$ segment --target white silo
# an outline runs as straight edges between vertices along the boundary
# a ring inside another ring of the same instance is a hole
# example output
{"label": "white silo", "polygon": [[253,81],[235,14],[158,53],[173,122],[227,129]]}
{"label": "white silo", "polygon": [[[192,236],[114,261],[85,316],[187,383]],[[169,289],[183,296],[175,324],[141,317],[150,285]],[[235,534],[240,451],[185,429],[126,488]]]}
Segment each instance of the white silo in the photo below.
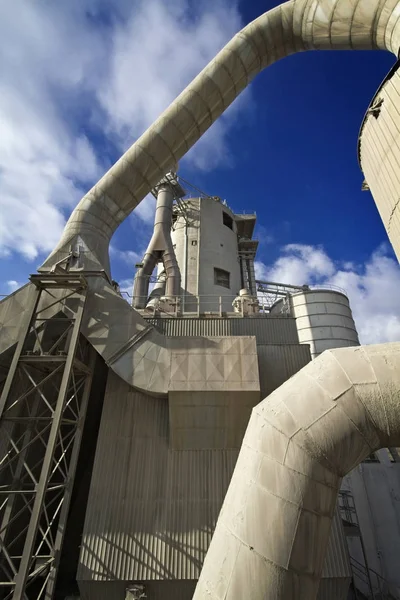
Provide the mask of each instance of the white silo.
{"label": "white silo", "polygon": [[309,344],[312,358],[317,356],[328,349],[359,345],[359,339],[348,298],[343,292],[330,289],[306,289],[300,292],[289,295],[285,300],[278,300],[271,309],[271,314],[287,313],[295,318],[300,343]]}
{"label": "white silo", "polygon": [[399,261],[400,259],[400,206],[399,199],[400,177],[399,173],[400,161],[400,146],[398,142],[400,130],[399,110],[400,80],[399,62],[396,62],[376,93],[368,109],[361,127],[359,139],[359,161],[366,180],[362,189],[370,189],[391,243]]}

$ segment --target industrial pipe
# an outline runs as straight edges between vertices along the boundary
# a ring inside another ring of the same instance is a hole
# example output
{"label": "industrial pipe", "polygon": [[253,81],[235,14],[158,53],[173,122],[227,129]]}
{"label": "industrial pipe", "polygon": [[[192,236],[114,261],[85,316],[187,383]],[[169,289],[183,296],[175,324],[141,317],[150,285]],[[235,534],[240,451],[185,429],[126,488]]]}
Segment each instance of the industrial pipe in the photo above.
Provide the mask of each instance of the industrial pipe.
{"label": "industrial pipe", "polygon": [[[143,309],[147,304],[150,277],[158,262],[163,261],[166,277],[165,294],[169,297],[175,297],[179,295],[181,279],[180,272],[172,242],[171,236],[172,214],[172,208],[175,195],[174,187],[171,182],[176,182],[175,174],[169,173],[156,187],[157,199],[153,234],[145,254],[142,265],[137,271],[134,282],[133,295],[133,306],[137,309]],[[175,186],[179,188],[179,184]]]}
{"label": "industrial pipe", "polygon": [[146,308],[157,308],[161,297],[165,296],[166,290],[166,273],[163,267],[161,271],[157,276],[157,281],[154,286],[150,294],[149,293],[149,298],[146,305]]}
{"label": "industrial pipe", "polygon": [[109,274],[110,270],[108,250],[110,239],[118,226],[150,191],[170,168],[185,154],[260,71],[283,57],[305,50],[344,49],[381,49],[391,51],[397,55],[400,44],[400,0],[291,0],[264,14],[241,30],[217,55],[119,160],[84,197],[72,213],[59,243],[41,267],[41,271],[50,270],[55,263],[67,257],[72,250],[80,253],[81,268],[88,270],[104,270]]}
{"label": "industrial pipe", "polygon": [[342,477],[373,452],[383,447],[400,445],[400,343],[325,351],[253,409],[236,466],[200,576],[193,600],[316,600],[333,514]]}

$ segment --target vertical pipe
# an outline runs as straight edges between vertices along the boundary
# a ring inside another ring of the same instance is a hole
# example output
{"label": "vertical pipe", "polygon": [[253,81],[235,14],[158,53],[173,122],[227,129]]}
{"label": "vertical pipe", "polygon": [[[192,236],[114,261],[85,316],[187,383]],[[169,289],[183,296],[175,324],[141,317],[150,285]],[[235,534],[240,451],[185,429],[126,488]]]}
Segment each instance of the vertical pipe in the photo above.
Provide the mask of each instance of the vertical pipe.
{"label": "vertical pipe", "polygon": [[241,279],[241,289],[247,288],[246,287],[246,283],[244,273],[244,268],[243,257],[239,254],[240,273]]}
{"label": "vertical pipe", "polygon": [[251,295],[255,295],[256,293],[255,275],[254,266],[254,258],[249,258],[251,259],[247,259],[247,269],[248,273],[249,289]]}
{"label": "vertical pipe", "polygon": [[184,272],[184,279],[182,293],[182,313],[185,313],[186,307],[187,282],[187,272],[188,266],[187,262],[188,248],[188,239],[187,230],[188,226],[185,218],[184,241],[184,256],[183,260]]}
{"label": "vertical pipe", "polygon": [[145,307],[148,295],[149,283],[149,279],[160,257],[163,262],[166,275],[166,288],[165,293],[167,297],[178,296],[180,289],[180,273],[173,246],[171,236],[172,214],[172,208],[174,197],[174,189],[170,182],[172,179],[169,173],[160,183],[156,188],[157,198],[153,234],[145,254],[142,267],[137,272],[134,283],[133,296],[133,307],[139,309]]}

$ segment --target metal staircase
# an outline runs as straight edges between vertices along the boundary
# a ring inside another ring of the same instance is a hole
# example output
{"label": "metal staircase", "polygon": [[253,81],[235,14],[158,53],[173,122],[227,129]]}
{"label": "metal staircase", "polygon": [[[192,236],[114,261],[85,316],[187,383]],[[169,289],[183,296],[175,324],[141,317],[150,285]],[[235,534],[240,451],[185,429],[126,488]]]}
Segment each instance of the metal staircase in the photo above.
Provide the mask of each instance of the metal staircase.
{"label": "metal staircase", "polygon": [[342,489],[339,493],[338,505],[342,520],[345,535],[349,538],[358,538],[360,543],[364,565],[352,556],[350,556],[350,563],[353,575],[353,579],[349,593],[348,600],[399,600],[400,596],[398,592],[392,590],[390,584],[380,575],[368,566],[366,552],[360,527],[353,495],[349,490]]}

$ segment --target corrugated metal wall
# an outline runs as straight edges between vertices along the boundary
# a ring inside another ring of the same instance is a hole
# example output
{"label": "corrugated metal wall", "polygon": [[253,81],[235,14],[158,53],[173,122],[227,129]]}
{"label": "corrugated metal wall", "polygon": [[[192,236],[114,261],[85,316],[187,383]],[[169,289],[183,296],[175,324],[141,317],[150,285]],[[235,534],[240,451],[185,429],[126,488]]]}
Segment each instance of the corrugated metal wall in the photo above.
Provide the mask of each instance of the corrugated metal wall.
{"label": "corrugated metal wall", "polygon": [[328,544],[327,553],[324,566],[323,577],[327,578],[340,577],[347,577],[349,585],[352,573],[349,561],[349,556],[348,549],[344,534],[341,518],[337,508],[332,523],[331,532]]}
{"label": "corrugated metal wall", "polygon": [[197,579],[237,457],[237,450],[171,451],[168,447],[168,402],[164,399],[155,399],[135,391],[110,371],[86,517],[78,576],[78,580],[91,579],[99,580]]}
{"label": "corrugated metal wall", "polygon": [[[104,598],[119,598],[120,582],[181,579],[197,579],[237,457],[237,450],[170,451],[168,447],[168,402],[164,399],[156,399],[135,391],[110,371],[82,541],[81,554],[77,577],[84,599],[97,600],[103,598],[98,586],[101,581],[105,582]],[[342,539],[333,534],[330,544],[330,556],[325,568],[324,576],[347,576],[346,555]],[[173,600],[180,598],[175,588],[170,596],[160,588],[160,594],[154,589],[154,599]],[[182,600],[188,600],[192,597],[182,590]],[[110,581],[115,580],[115,588],[110,593]]]}
{"label": "corrugated metal wall", "polygon": [[321,579],[317,600],[347,600],[349,591],[350,579],[349,578],[325,578]]}
{"label": "corrugated metal wall", "polygon": [[208,336],[212,337],[225,336],[252,335],[257,336],[257,344],[295,344],[299,343],[295,319],[288,317],[262,316],[264,317],[238,318],[148,318],[146,320],[157,328],[164,335],[173,337],[178,336]]}
{"label": "corrugated metal wall", "polygon": [[[169,449],[169,409],[167,400],[150,397],[134,390],[110,371],[106,393],[84,530],[77,578],[82,592],[82,600],[124,599],[127,582],[141,581],[146,583],[148,600],[188,600],[192,597],[194,582],[198,577],[237,458],[238,450],[214,450],[174,451]],[[297,344],[297,334],[294,320],[289,318],[263,319],[157,319],[157,327],[170,335],[257,335],[261,385],[263,398],[310,361],[309,346]],[[324,577],[348,578],[347,552],[337,522],[333,529]],[[318,600],[344,600],[345,596],[339,594],[335,578],[331,586],[321,588],[324,594]],[[292,344],[272,343],[272,340],[294,340]],[[325,595],[336,589],[337,595]]]}
{"label": "corrugated metal wall", "polygon": [[264,398],[277,388],[310,361],[310,354],[309,345],[261,345],[257,346],[259,365],[260,386],[261,392],[261,398]]}
{"label": "corrugated metal wall", "polygon": [[[145,588],[146,600],[191,600],[196,585],[196,581],[181,581],[144,582]],[[81,594],[81,600],[125,600],[126,596],[126,590],[129,584],[128,582],[80,582]],[[347,598],[350,580],[347,578],[323,578],[321,581],[317,600],[344,600]],[[241,598],[237,600],[246,600]]]}
{"label": "corrugated metal wall", "polygon": [[[144,582],[145,588],[146,600],[191,600],[197,582],[192,580],[184,581],[176,581]],[[96,581],[92,582],[80,582],[81,595],[80,600],[126,600],[126,590],[130,582],[101,582]]]}

